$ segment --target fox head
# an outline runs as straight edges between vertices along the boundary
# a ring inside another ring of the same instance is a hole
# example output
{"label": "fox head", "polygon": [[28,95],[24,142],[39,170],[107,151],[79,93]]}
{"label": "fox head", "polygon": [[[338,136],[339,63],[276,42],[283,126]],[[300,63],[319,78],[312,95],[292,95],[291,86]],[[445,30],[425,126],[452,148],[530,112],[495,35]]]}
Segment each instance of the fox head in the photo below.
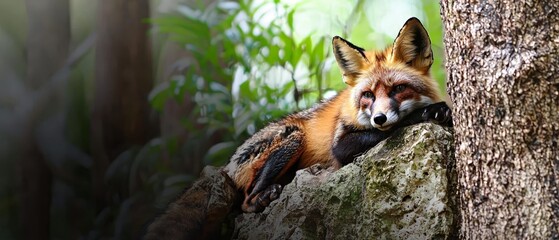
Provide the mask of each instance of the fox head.
{"label": "fox head", "polygon": [[417,18],[411,18],[402,27],[392,46],[382,51],[367,51],[337,36],[333,38],[333,50],[338,64],[342,72],[344,81],[348,86],[351,96],[348,103],[350,111],[346,114],[355,125],[364,128],[375,128],[384,131],[389,129],[413,110],[424,107],[432,103],[440,101],[436,82],[430,76],[429,71],[433,61],[433,57],[430,40],[427,32],[421,23]]}

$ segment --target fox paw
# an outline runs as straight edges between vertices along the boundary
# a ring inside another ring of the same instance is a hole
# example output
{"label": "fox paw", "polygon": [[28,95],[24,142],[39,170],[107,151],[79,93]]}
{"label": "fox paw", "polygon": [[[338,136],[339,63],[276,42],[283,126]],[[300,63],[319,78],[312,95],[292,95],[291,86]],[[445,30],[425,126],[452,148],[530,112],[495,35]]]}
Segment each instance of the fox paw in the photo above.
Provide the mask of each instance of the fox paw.
{"label": "fox paw", "polygon": [[453,126],[452,117],[452,112],[445,102],[441,102],[433,104],[432,104],[426,107],[425,108],[422,117],[425,121],[431,121],[444,126],[448,126],[452,127]]}
{"label": "fox paw", "polygon": [[253,198],[247,202],[243,203],[242,207],[243,211],[248,212],[260,212],[264,210],[272,201],[278,199],[283,189],[283,187],[279,184],[273,184],[268,187]]}

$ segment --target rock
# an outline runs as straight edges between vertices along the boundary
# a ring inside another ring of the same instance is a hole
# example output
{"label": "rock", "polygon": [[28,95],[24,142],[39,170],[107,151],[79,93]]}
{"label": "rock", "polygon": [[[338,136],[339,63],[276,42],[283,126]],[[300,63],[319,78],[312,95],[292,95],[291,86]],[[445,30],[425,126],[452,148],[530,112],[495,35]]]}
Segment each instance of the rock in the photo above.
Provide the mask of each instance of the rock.
{"label": "rock", "polygon": [[165,213],[155,218],[148,228],[142,239],[146,240],[173,239],[218,239],[222,237],[222,228],[227,217],[236,203],[238,205],[240,194],[237,190],[232,180],[218,168],[210,166],[206,166],[203,170],[199,179],[173,202],[169,204]]}
{"label": "rock", "polygon": [[294,180],[285,187],[279,199],[275,201],[262,213],[245,213],[236,217],[233,239],[445,239],[457,237],[458,216],[456,209],[456,176],[454,160],[453,137],[449,129],[433,124],[419,124],[399,130],[390,138],[382,142],[352,163],[334,172],[330,169],[321,169],[317,166],[298,171]]}

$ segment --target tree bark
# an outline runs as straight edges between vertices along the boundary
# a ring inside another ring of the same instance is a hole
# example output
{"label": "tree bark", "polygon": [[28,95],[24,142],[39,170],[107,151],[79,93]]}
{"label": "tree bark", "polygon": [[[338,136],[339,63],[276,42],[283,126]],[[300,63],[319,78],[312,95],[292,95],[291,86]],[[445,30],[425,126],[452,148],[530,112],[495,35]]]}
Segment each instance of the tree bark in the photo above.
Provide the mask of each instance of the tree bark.
{"label": "tree bark", "polygon": [[98,210],[102,209],[108,198],[104,181],[104,174],[111,161],[117,157],[120,153],[133,145],[140,145],[145,143],[153,133],[153,125],[150,121],[149,115],[150,109],[147,97],[153,84],[151,54],[148,32],[149,25],[143,21],[149,17],[149,0],[101,0],[98,5],[97,26],[97,37],[95,71],[95,82],[91,130],[92,134],[92,150],[94,159],[93,174],[94,193]]}
{"label": "tree bark", "polygon": [[[55,72],[64,65],[68,53],[70,37],[69,6],[69,0],[27,0],[26,5],[28,20],[28,33],[26,51],[27,69],[25,83],[30,92],[36,92],[48,85]],[[44,239],[50,237],[50,212],[52,192],[51,193],[52,174],[50,168],[38,146],[36,138],[38,126],[45,117],[48,111],[53,109],[52,102],[49,109],[41,109],[23,120],[22,126],[21,153],[18,163],[20,174],[21,193],[20,208],[20,217],[23,239]]]}
{"label": "tree bark", "polygon": [[522,239],[559,239],[559,57],[559,2],[531,0],[525,1],[506,0],[500,1],[476,1],[460,0],[450,1],[442,0],[441,9],[445,30],[444,41],[447,55],[448,87],[454,106],[454,121],[457,165],[462,218],[461,239],[517,238]]}

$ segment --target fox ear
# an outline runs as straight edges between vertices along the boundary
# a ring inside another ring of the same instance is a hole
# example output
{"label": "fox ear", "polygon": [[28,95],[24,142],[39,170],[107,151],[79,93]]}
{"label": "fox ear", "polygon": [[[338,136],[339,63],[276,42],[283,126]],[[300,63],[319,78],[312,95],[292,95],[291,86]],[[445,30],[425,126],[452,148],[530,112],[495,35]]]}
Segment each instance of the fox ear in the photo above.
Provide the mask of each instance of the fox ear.
{"label": "fox ear", "polygon": [[406,21],[394,42],[392,53],[394,60],[403,62],[417,69],[427,73],[433,62],[433,57],[429,35],[421,23],[417,18],[413,17]]}
{"label": "fox ear", "polygon": [[332,41],[334,55],[341,70],[343,75],[344,82],[352,87],[354,85],[359,74],[361,70],[368,61],[365,55],[363,48],[358,47],[354,45],[348,41],[338,36],[335,36]]}

